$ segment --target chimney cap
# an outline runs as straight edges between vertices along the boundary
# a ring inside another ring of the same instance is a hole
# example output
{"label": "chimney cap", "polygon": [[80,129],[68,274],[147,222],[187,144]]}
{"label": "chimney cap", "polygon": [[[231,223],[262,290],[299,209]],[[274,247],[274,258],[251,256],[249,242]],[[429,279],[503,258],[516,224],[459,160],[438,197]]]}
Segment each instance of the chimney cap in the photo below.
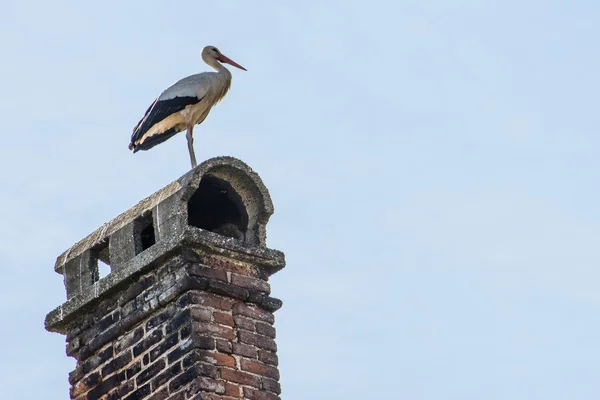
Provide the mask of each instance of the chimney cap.
{"label": "chimney cap", "polygon": [[[76,243],[56,258],[55,271],[64,275],[64,266],[69,262],[88,250],[104,243],[116,232],[152,210],[160,212],[160,205],[170,200],[176,199],[178,209],[171,211],[179,216],[188,212],[186,205],[199,188],[204,177],[211,177],[227,183],[240,198],[242,207],[247,214],[247,224],[244,241],[246,245],[266,247],[266,225],[274,210],[273,204],[269,193],[260,176],[241,160],[228,156],[220,156],[207,160],[158,191],[144,199],[134,206],[103,225],[86,237]],[[160,213],[154,218],[159,232],[166,221],[159,221]]]}

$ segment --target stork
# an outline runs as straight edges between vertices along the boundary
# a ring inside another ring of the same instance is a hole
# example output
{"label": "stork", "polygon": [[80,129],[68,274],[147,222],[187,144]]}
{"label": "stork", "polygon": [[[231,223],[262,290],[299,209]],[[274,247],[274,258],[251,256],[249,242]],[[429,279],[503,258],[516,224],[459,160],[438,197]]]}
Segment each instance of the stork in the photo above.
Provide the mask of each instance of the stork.
{"label": "stork", "polygon": [[202,51],[202,58],[204,62],[216,70],[216,72],[205,72],[186,77],[176,82],[161,93],[147,110],[144,116],[134,128],[129,147],[134,153],[140,150],[147,150],[167,140],[183,130],[187,130],[186,137],[192,168],[197,167],[193,144],[193,129],[195,125],[202,123],[209,113],[212,107],[224,97],[230,88],[232,73],[221,63],[227,63],[245,71],[246,69],[224,55],[215,46],[206,46]]}

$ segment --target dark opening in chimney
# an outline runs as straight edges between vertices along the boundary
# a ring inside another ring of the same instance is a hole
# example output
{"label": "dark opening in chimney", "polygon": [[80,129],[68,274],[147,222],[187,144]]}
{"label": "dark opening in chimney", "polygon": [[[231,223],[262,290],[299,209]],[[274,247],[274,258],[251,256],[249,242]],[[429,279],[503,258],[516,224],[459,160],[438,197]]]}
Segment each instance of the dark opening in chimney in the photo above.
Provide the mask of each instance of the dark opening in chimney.
{"label": "dark opening in chimney", "polygon": [[202,229],[217,233],[223,236],[232,237],[239,240],[244,240],[245,238],[248,225],[248,215],[241,197],[228,182],[210,175],[203,176],[197,189],[188,202],[188,224]]}
{"label": "dark opening in chimney", "polygon": [[90,252],[91,260],[90,266],[92,269],[92,283],[94,283],[108,275],[111,271],[110,259],[109,254],[109,240],[107,239],[102,242],[91,248]]}
{"label": "dark opening in chimney", "polygon": [[135,250],[136,255],[149,248],[154,245],[156,241],[152,215],[153,213],[149,212],[134,221]]}

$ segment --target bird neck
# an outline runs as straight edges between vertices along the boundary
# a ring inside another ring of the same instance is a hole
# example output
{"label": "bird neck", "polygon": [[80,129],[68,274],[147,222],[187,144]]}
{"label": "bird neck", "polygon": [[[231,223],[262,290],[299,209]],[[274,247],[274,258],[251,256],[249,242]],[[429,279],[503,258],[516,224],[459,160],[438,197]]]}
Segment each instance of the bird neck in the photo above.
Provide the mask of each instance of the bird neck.
{"label": "bird neck", "polygon": [[207,57],[204,61],[210,66],[217,71],[218,74],[227,76],[231,76],[231,74],[229,70],[221,63],[217,60],[211,57]]}

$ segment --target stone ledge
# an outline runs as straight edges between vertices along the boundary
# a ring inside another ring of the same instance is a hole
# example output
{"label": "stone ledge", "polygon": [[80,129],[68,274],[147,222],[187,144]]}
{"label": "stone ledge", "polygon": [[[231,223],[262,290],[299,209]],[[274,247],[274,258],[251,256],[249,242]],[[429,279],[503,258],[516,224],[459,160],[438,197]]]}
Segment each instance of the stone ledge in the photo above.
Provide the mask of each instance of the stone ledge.
{"label": "stone ledge", "polygon": [[[47,330],[57,332],[66,333],[69,323],[81,312],[90,309],[109,293],[115,290],[136,276],[158,266],[164,260],[184,250],[195,249],[202,253],[208,253],[212,255],[218,255],[249,263],[265,271],[268,276],[282,269],[285,265],[285,255],[280,251],[252,245],[245,243],[194,227],[187,227],[182,233],[174,237],[164,239],[139,254],[105,277],[91,285],[88,290],[70,299],[52,311],[46,316],[45,325]],[[260,294],[255,294],[251,301],[259,304],[263,303],[266,308],[278,308],[277,300]],[[216,290],[223,290],[217,285],[213,284]]]}

